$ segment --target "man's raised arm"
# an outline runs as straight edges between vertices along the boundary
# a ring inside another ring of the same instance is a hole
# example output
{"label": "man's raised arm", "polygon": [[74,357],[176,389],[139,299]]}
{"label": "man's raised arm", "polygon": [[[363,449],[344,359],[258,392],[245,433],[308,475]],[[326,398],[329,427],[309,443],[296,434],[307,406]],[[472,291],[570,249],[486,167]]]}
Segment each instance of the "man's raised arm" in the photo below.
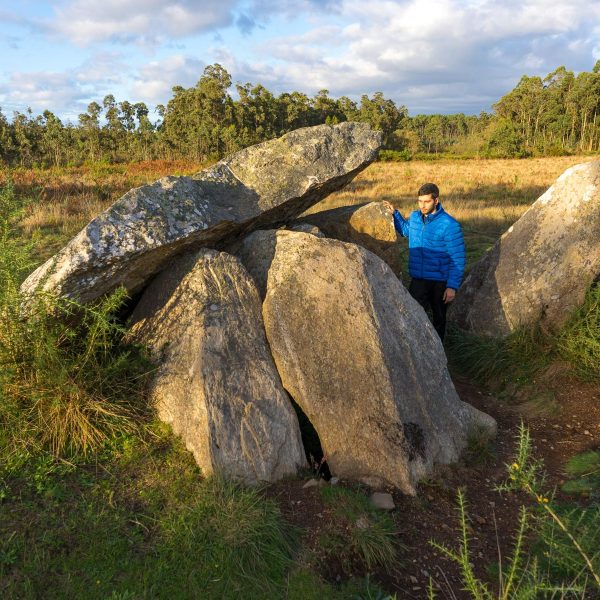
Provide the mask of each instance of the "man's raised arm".
{"label": "man's raised arm", "polygon": [[383,201],[384,207],[388,213],[392,214],[393,218],[394,226],[397,232],[404,237],[408,237],[408,232],[409,228],[408,221],[404,219],[399,211],[393,207],[391,203],[387,201]]}

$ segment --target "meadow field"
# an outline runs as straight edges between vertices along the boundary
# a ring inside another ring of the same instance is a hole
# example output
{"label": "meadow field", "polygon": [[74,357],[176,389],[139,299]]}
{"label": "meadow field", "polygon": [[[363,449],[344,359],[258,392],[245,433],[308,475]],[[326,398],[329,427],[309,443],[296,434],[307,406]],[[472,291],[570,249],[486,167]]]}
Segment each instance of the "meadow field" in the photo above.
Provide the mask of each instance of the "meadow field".
{"label": "meadow field", "polygon": [[[167,175],[189,175],[206,166],[192,161],[158,161],[132,164],[104,164],[43,170],[17,169],[0,171],[0,275],[1,289],[0,372],[0,596],[4,598],[84,598],[122,600],[154,598],[261,599],[266,598],[309,599],[500,598],[598,598],[600,530],[600,374],[593,360],[582,370],[575,368],[600,345],[600,293],[591,291],[584,307],[554,339],[529,331],[502,343],[449,337],[448,354],[467,359],[451,360],[453,379],[462,398],[497,417],[500,432],[496,443],[473,434],[462,463],[423,483],[416,498],[395,497],[398,510],[387,514],[370,507],[364,487],[349,484],[302,489],[311,472],[261,489],[245,489],[214,478],[203,478],[189,453],[143,405],[145,384],[152,367],[114,341],[120,330],[113,328],[108,304],[89,316],[95,339],[81,337],[81,331],[43,321],[28,330],[19,319],[17,279],[54,253],[89,221],[128,190]],[[568,167],[594,158],[585,156],[511,160],[444,160],[374,163],[345,188],[313,207],[310,212],[351,204],[388,200],[406,214],[415,208],[418,187],[428,180],[439,184],[443,206],[463,224],[470,266]],[[116,393],[124,411],[114,420],[108,415],[90,444],[52,446],[46,430],[63,426],[62,419],[98,410],[98,395]]]}
{"label": "meadow field", "polygon": [[[330,196],[306,213],[352,204],[389,200],[405,214],[415,208],[417,190],[423,182],[438,182],[444,207],[462,223],[467,237],[470,259],[476,258],[540,196],[565,169],[594,158],[589,156],[563,156],[528,159],[443,160],[373,163],[343,190]],[[0,170],[0,184],[11,178],[18,193],[33,199],[19,225],[25,236],[40,235],[39,254],[41,260],[51,255],[93,218],[128,190],[168,175],[190,175],[208,165],[191,161],[150,161],[133,164],[102,164],[69,168]]]}

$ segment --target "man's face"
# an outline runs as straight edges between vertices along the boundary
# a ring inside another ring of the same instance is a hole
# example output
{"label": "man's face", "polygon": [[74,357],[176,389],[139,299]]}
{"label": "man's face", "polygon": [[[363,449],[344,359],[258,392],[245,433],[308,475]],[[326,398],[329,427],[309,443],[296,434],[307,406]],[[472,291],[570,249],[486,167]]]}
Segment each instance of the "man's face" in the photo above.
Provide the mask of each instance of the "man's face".
{"label": "man's face", "polygon": [[434,199],[431,194],[426,195],[418,196],[418,202],[420,211],[422,215],[432,214],[437,208],[439,202],[438,198]]}

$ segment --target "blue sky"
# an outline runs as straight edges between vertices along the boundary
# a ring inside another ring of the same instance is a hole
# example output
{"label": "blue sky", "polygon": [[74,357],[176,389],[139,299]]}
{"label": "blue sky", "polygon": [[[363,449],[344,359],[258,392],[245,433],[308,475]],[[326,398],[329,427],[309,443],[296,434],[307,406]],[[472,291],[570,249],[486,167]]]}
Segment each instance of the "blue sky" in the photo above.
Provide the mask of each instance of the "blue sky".
{"label": "blue sky", "polygon": [[562,64],[573,71],[590,70],[600,57],[600,0],[263,0],[0,0],[0,107],[7,117],[30,106],[36,114],[48,109],[73,122],[92,100],[100,102],[110,92],[119,101],[146,102],[151,108],[170,99],[172,85],[193,86],[206,65],[219,62],[231,73],[234,83],[261,83],[274,92],[298,90],[311,95],[326,87],[333,96],[347,95],[355,99],[378,91],[408,107],[410,114],[463,112],[471,114],[490,109],[493,102],[512,88],[523,74],[543,76]]}

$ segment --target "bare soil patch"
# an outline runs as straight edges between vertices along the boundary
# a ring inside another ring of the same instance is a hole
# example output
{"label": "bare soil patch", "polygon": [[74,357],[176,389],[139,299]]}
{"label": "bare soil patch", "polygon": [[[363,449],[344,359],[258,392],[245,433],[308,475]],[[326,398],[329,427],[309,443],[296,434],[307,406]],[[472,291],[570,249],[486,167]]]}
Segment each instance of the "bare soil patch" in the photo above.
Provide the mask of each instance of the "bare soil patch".
{"label": "bare soil patch", "polygon": [[[498,563],[506,560],[511,553],[520,507],[533,505],[531,499],[519,494],[498,493],[494,487],[503,482],[507,475],[506,465],[512,462],[517,428],[522,418],[530,429],[535,457],[543,460],[548,476],[548,487],[557,489],[558,498],[572,500],[559,490],[565,479],[564,466],[571,457],[581,452],[600,447],[600,390],[597,385],[580,383],[561,370],[540,382],[535,391],[552,392],[552,414],[536,415],[521,399],[518,404],[497,398],[465,380],[455,379],[455,384],[462,399],[494,416],[498,422],[498,435],[493,445],[493,455],[478,465],[476,456],[467,457],[462,463],[442,469],[435,478],[421,483],[416,498],[393,492],[396,506],[393,516],[397,527],[398,561],[389,570],[377,569],[371,576],[387,591],[396,592],[398,598],[426,598],[430,575],[438,587],[438,598],[470,598],[463,590],[459,570],[456,564],[442,556],[429,544],[431,539],[456,549],[459,538],[458,528],[457,491],[462,488],[467,498],[473,564],[477,575],[494,586],[497,580]],[[332,507],[324,502],[319,487],[303,489],[304,481],[290,480],[271,486],[267,491],[268,496],[276,498],[286,519],[302,530],[302,546],[310,565],[329,581],[338,582],[354,576],[365,576],[369,570],[358,559],[350,564],[322,547],[323,533],[352,525],[340,521]],[[346,481],[339,485],[351,486]]]}

